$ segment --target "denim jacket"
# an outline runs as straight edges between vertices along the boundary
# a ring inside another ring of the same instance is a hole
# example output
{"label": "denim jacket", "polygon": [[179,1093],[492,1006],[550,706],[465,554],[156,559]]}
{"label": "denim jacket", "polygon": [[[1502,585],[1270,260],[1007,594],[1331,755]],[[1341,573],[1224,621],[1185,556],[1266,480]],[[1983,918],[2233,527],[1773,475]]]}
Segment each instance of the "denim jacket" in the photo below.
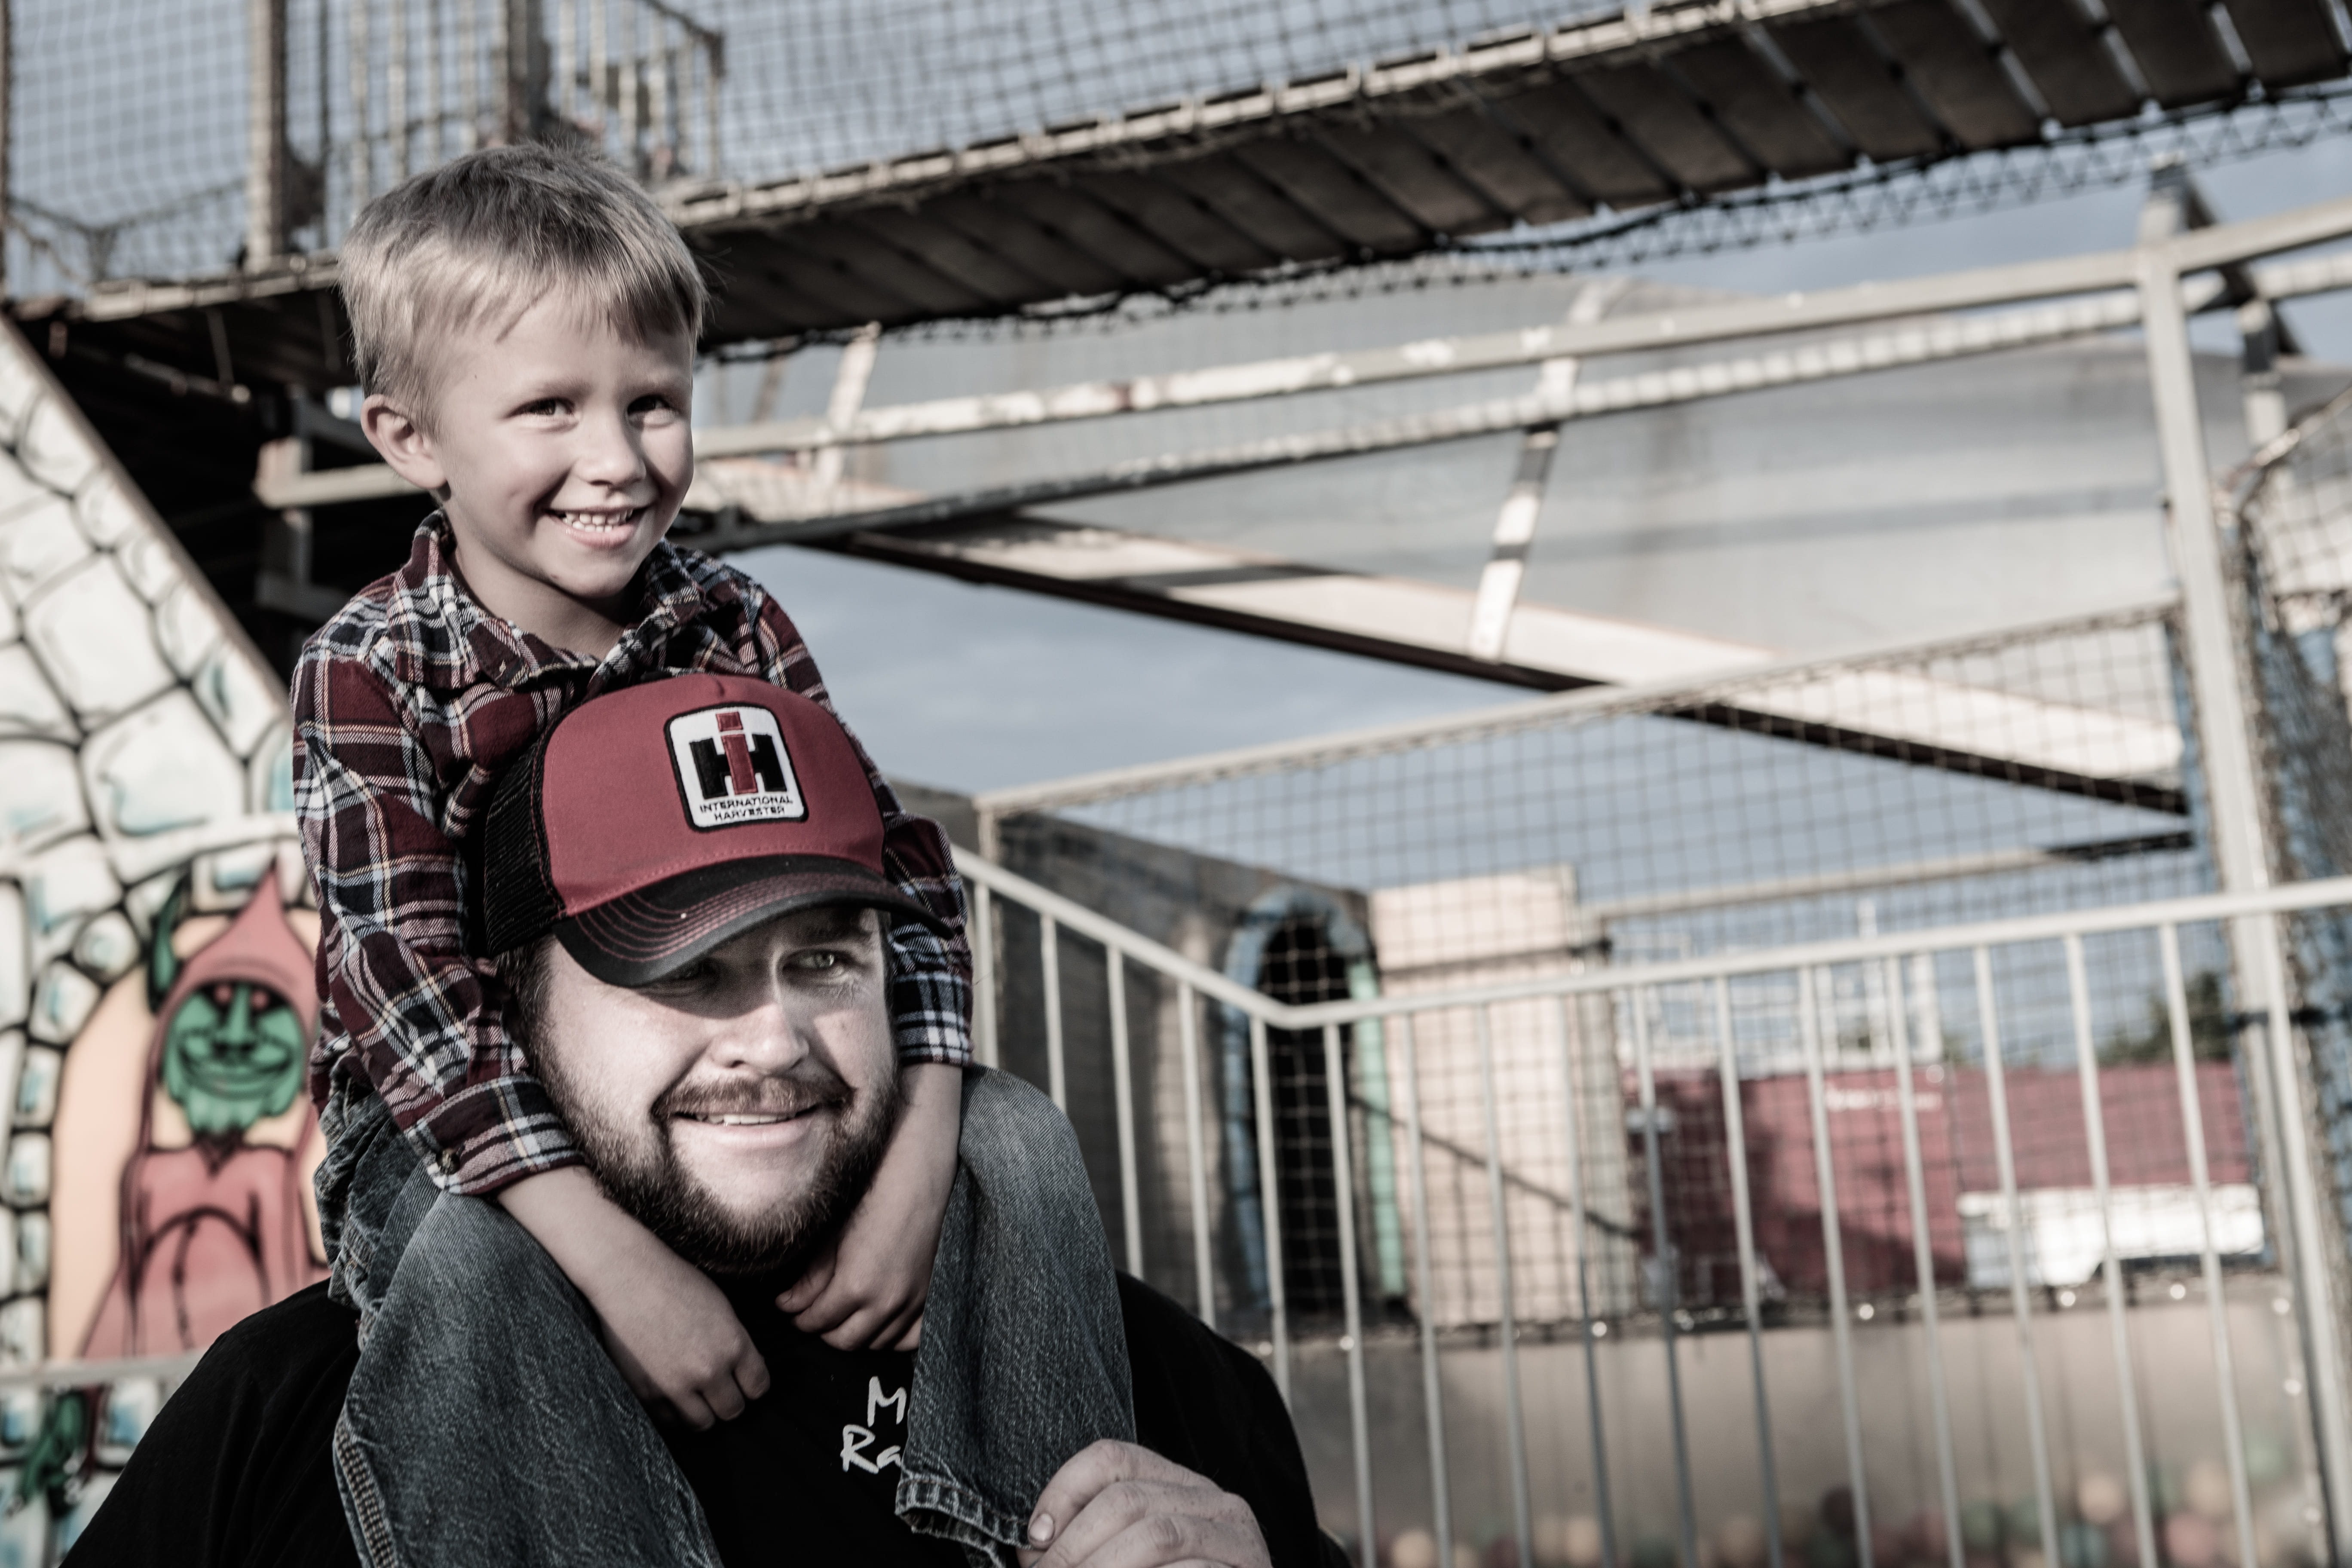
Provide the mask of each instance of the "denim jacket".
{"label": "denim jacket", "polygon": [[[572,1568],[720,1568],[698,1502],[602,1344],[591,1310],[549,1257],[496,1203],[441,1193],[400,1138],[380,1100],[363,1091],[330,1099],[330,1163],[320,1168],[321,1209],[342,1216],[329,1240],[334,1294],[360,1311],[362,1352],[334,1436],[334,1468],[361,1559],[370,1568],[486,1563]],[[959,1171],[948,1202],[916,1359],[896,1510],[914,1531],[959,1542],[977,1568],[1010,1561],[1041,1489],[1068,1458],[1098,1438],[1135,1438],[1127,1344],[1108,1249],[1072,1127],[1048,1100],[1023,1080],[977,1069],[965,1076]]]}

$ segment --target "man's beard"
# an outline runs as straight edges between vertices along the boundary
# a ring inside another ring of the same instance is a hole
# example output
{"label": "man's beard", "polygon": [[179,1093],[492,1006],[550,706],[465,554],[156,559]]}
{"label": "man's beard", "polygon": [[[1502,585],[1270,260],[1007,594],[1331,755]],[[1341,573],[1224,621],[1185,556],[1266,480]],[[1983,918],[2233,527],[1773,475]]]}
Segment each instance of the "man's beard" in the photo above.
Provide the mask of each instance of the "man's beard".
{"label": "man's beard", "polygon": [[[809,1055],[786,1074],[730,1079],[716,1085],[683,1086],[658,1099],[651,1109],[650,1126],[632,1137],[590,1107],[553,1059],[537,1063],[541,1079],[583,1149],[591,1170],[606,1194],[686,1261],[711,1275],[797,1274],[847,1220],[870,1184],[897,1122],[901,1098],[896,1074],[886,1070],[865,1093],[855,1092],[828,1063]],[[763,1212],[746,1215],[730,1209],[678,1160],[672,1138],[673,1118],[682,1113],[790,1114],[804,1110],[824,1121],[824,1145],[812,1180]]]}

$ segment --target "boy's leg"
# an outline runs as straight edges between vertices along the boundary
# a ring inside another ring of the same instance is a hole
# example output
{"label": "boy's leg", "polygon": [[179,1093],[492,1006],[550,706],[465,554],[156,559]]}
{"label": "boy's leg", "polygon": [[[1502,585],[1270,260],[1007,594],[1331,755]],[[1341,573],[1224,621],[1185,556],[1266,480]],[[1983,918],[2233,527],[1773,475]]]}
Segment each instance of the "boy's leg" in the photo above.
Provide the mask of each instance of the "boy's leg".
{"label": "boy's leg", "polygon": [[359,1313],[362,1352],[335,1434],[335,1468],[355,1543],[367,1568],[457,1563],[719,1566],[698,1504],[604,1348],[585,1303],[540,1246],[496,1204],[442,1194],[374,1094],[333,1097],[322,1120],[331,1138],[320,1181],[322,1223],[332,1214],[331,1292]]}
{"label": "boy's leg", "polygon": [[949,1202],[924,1316],[896,1507],[915,1529],[978,1548],[1023,1545],[1027,1514],[1044,1486],[1070,1457],[1099,1438],[1135,1439],[1131,1390],[1123,1322],[1108,1242],[1073,1128],[1046,1096],[1011,1075],[982,1070],[966,1076],[958,1176]]}
{"label": "boy's leg", "polygon": [[587,1305],[541,1247],[494,1202],[439,1194],[425,1209],[377,1303],[335,1434],[334,1466],[361,1558],[371,1568],[482,1563],[579,1568],[661,1563],[719,1568],[719,1558],[692,1491],[602,1344]]}

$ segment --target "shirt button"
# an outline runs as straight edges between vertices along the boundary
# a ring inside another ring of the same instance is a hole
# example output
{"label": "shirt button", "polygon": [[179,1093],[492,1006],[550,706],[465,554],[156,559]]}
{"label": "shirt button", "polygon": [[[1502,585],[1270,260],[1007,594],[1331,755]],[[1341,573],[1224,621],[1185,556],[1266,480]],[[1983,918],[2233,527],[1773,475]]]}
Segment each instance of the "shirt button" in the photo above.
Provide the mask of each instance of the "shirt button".
{"label": "shirt button", "polygon": [[445,1150],[438,1155],[438,1165],[445,1173],[453,1173],[459,1164],[459,1156],[455,1150]]}

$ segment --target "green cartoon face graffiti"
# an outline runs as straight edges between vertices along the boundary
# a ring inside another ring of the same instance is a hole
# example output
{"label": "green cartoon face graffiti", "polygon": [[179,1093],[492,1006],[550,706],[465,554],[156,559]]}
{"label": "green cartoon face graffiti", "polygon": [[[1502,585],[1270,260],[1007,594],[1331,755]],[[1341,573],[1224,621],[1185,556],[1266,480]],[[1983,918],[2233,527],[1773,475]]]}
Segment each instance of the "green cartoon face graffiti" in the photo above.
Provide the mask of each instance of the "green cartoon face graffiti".
{"label": "green cartoon face graffiti", "polygon": [[200,1137],[239,1134],[262,1119],[287,1110],[300,1085],[307,1036],[302,1020],[272,989],[256,984],[226,981],[192,990],[184,997],[166,1026],[162,1055],[162,1083],[167,1094],[185,1110],[192,1131]]}

